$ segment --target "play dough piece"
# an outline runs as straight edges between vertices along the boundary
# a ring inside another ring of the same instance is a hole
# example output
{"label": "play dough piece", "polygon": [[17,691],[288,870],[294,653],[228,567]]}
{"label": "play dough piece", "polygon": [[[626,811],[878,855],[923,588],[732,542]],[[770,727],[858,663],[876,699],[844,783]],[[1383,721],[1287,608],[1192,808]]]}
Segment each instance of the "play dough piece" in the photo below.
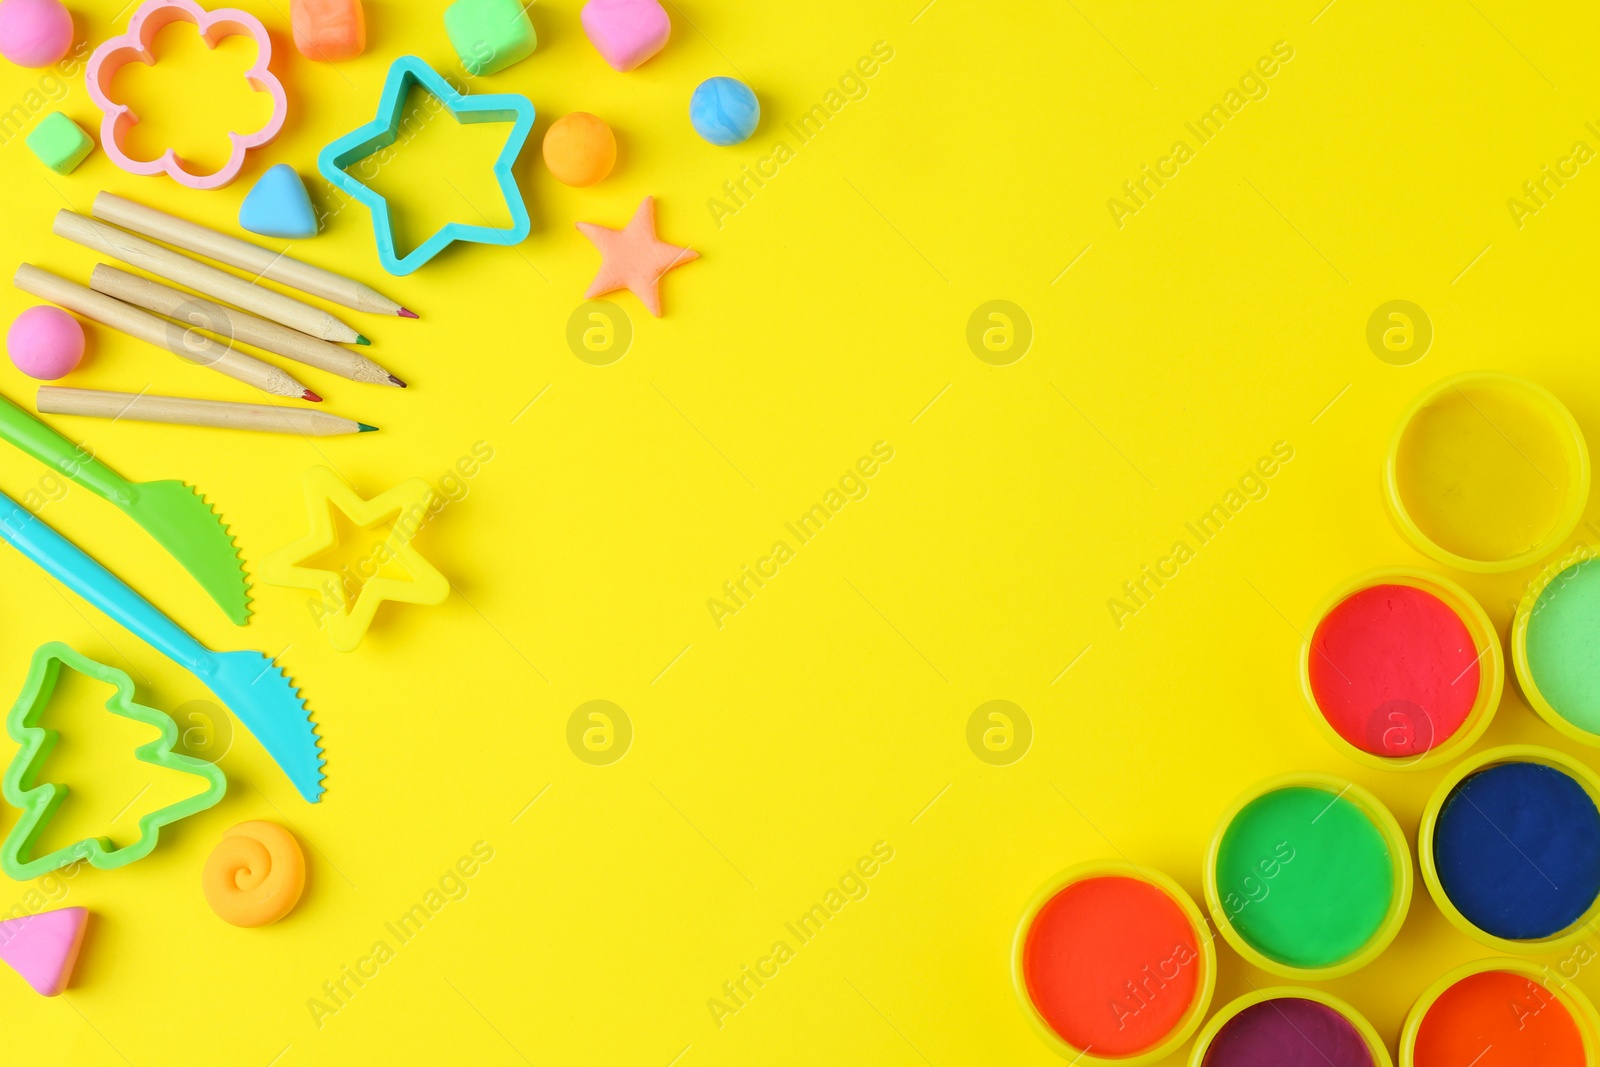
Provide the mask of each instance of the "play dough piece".
{"label": "play dough piece", "polygon": [[535,30],[523,4],[516,0],[457,0],[443,12],[447,34],[467,73],[473,76],[495,73],[520,61],[535,50],[537,42]]}
{"label": "play dough piece", "polygon": [[315,211],[302,179],[291,165],[279,163],[273,166],[264,173],[247,195],[239,210],[239,224],[243,229],[266,236],[289,239],[312,237],[318,233],[318,223]]}
{"label": "play dough piece", "polygon": [[276,922],[293,910],[304,890],[305,866],[303,852],[293,835],[281,826],[267,821],[248,821],[230,828],[207,860],[202,873],[202,889],[209,905],[220,918],[237,927],[258,927]]}
{"label": "play dough piece", "polygon": [[575,224],[602,253],[603,261],[600,270],[584,295],[587,299],[625,288],[634,293],[657,318],[661,316],[659,280],[666,272],[679,265],[698,258],[698,252],[660,241],[655,234],[654,197],[645,197],[625,229],[617,230],[591,223],[579,222]]}
{"label": "play dough piece", "polygon": [[565,184],[576,187],[590,186],[604,179],[612,171],[616,156],[616,142],[610,127],[596,116],[581,111],[563,116],[551,125],[543,140],[543,156],[552,175]]}
{"label": "play dough piece", "polygon": [[58,0],[5,0],[0,5],[0,54],[17,65],[30,68],[41,68],[56,63],[64,57],[70,48],[73,40],[73,25],[71,15]]}
{"label": "play dough piece", "polygon": [[729,146],[742,143],[754,133],[760,118],[759,104],[752,90],[742,82],[729,77],[714,77],[701,83],[692,94],[689,111],[692,126],[703,139],[714,145]]}
{"label": "play dough piece", "polygon": [[34,155],[58,174],[66,175],[74,171],[93,150],[94,142],[75,122],[60,112],[53,112],[47,116],[27,135],[25,142]]}
{"label": "play dough piece", "polygon": [[69,986],[88,918],[87,908],[72,907],[34,914],[0,922],[0,957],[24,978],[35,991],[44,996],[56,996]]}
{"label": "play dough piece", "polygon": [[295,45],[305,58],[328,62],[339,62],[355,58],[364,51],[366,44],[365,18],[361,0],[291,0],[291,20]]}
{"label": "play dough piece", "polygon": [[1565,772],[1540,762],[1515,762],[1491,766],[1468,777],[1456,787],[1442,807],[1434,830],[1434,855],[1440,883],[1452,903],[1468,921],[1489,934],[1511,940],[1542,940],[1565,932],[1581,919],[1600,895],[1600,809],[1583,785]]}
{"label": "play dough piece", "polygon": [[85,337],[82,325],[72,316],[57,307],[42,305],[24,310],[14,321],[7,334],[6,343],[12,362],[24,373],[38,380],[57,380],[78,367],[84,351]]}
{"label": "play dough piece", "polygon": [[581,19],[586,35],[605,61],[618,71],[629,71],[644,63],[662,49],[670,38],[671,24],[667,13],[658,0],[588,0],[581,12]]}

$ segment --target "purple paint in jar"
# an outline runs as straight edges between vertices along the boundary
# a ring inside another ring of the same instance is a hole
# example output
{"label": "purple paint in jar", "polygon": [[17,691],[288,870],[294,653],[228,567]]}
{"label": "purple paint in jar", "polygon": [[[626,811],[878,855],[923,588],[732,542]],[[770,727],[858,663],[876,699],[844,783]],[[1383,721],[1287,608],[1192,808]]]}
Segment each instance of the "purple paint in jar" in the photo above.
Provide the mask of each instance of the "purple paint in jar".
{"label": "purple paint in jar", "polygon": [[1290,997],[1274,999],[1249,1006],[1228,1021],[1211,1041],[1202,1067],[1375,1067],[1371,1050],[1355,1026],[1335,1009],[1311,1000]]}

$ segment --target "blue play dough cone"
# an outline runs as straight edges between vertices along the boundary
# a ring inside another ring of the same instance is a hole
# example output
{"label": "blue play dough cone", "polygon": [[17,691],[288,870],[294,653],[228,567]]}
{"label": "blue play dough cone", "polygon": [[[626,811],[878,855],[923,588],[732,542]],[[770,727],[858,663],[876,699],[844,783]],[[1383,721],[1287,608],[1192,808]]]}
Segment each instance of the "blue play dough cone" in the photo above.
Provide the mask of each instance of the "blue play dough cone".
{"label": "blue play dough cone", "polygon": [[239,224],[248,231],[270,237],[293,239],[316,236],[318,229],[316,214],[302,179],[292,167],[286,164],[277,164],[268,169],[249,192],[240,207]]}
{"label": "blue play dough cone", "polygon": [[724,146],[739,144],[752,136],[759,122],[760,108],[756,96],[748,86],[733,78],[715,77],[702,82],[694,91],[690,104],[691,123],[698,134],[709,143]]}

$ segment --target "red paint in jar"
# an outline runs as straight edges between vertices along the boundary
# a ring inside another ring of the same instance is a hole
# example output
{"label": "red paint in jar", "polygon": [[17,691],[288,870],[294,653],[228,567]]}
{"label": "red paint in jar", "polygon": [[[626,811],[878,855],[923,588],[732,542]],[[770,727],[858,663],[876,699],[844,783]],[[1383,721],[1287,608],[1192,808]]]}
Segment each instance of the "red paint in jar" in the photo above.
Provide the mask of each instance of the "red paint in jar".
{"label": "red paint in jar", "polygon": [[1313,699],[1326,720],[1344,740],[1363,751],[1383,757],[1405,757],[1424,753],[1450,739],[1462,726],[1476,702],[1480,686],[1479,651],[1465,622],[1447,603],[1431,593],[1408,585],[1385,584],[1362,589],[1340,602],[1320,621],[1312,639],[1308,670]]}

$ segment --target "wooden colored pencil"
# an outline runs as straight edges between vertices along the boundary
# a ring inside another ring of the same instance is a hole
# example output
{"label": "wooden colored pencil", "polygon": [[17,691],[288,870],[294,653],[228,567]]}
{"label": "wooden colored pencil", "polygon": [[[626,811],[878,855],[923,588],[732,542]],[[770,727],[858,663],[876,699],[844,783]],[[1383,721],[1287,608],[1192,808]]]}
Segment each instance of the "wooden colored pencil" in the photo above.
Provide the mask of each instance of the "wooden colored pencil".
{"label": "wooden colored pencil", "polygon": [[274,322],[232,309],[105,264],[98,264],[91,273],[90,286],[93,290],[162,315],[173,317],[231,341],[242,342],[343,377],[353,381],[404,387],[404,382],[359,352],[308,336]]}
{"label": "wooden colored pencil", "polygon": [[91,212],[96,218],[177,247],[359,311],[416,318],[415,313],[358,281],[280,254],[235,237],[103,191],[95,199]]}
{"label": "wooden colored pencil", "polygon": [[57,213],[52,228],[54,233],[91,249],[186,286],[216,300],[220,300],[315,337],[334,342],[369,343],[359,333],[327,312],[200,262],[108,224],[63,209]]}
{"label": "wooden colored pencil", "polygon": [[48,386],[41,386],[38,392],[37,407],[40,413],[81,416],[313,436],[326,436],[371,432],[377,428],[323,411],[267,405]]}
{"label": "wooden colored pencil", "polygon": [[168,351],[188,361],[229,376],[273,395],[319,401],[320,397],[281,369],[171,322],[24,262],[17,270],[14,281],[17,288]]}

